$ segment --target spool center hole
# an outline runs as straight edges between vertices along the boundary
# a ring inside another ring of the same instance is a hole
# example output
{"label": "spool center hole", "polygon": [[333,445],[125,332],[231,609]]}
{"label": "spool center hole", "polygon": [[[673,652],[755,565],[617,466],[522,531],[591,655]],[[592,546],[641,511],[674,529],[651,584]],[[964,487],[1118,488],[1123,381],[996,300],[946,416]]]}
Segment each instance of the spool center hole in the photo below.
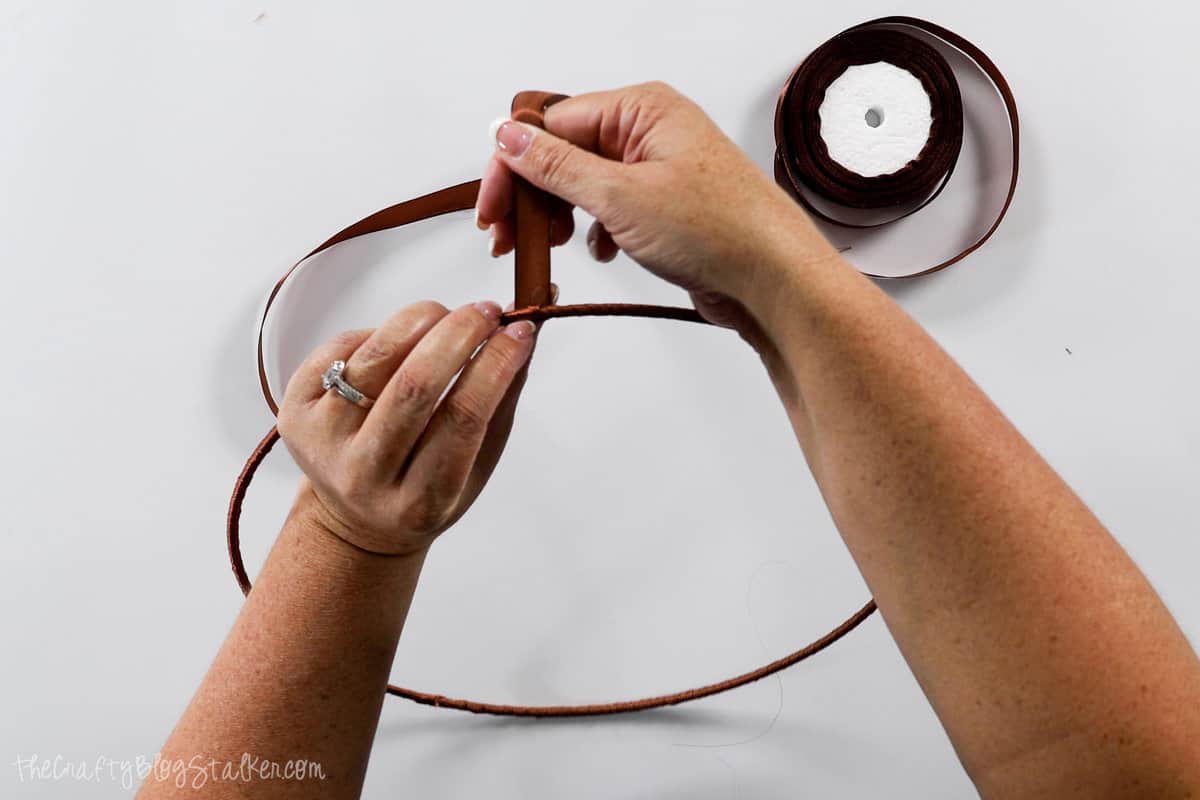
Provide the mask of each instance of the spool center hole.
{"label": "spool center hole", "polygon": [[866,124],[872,128],[877,128],[883,123],[884,117],[884,113],[882,107],[874,106],[867,110],[864,116]]}

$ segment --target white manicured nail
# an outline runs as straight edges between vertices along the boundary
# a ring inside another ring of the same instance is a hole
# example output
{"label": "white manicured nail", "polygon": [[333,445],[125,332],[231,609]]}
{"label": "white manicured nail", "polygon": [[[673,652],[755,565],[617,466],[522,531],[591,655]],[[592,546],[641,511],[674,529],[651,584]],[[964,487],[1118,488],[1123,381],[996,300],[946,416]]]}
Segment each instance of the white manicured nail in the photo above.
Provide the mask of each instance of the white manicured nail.
{"label": "white manicured nail", "polygon": [[501,125],[509,121],[509,118],[502,117],[494,120],[489,127],[489,143],[494,148],[497,143],[497,133]]}

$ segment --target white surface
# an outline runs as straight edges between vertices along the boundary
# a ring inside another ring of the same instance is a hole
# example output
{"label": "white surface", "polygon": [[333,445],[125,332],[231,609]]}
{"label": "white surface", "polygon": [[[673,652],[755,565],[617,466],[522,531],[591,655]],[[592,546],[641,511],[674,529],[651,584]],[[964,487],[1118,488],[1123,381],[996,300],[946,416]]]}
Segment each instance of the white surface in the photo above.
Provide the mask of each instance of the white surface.
{"label": "white surface", "polygon": [[[104,799],[129,795],[118,783],[17,783],[17,755],[131,759],[156,750],[196,686],[240,605],[221,542],[228,491],[246,454],[270,422],[254,380],[250,347],[254,313],[264,291],[288,263],[345,222],[396,200],[476,175],[487,154],[486,127],[521,87],[576,92],[661,77],[697,99],[766,169],[772,154],[771,114],[780,82],[807,50],[850,24],[902,9],[890,3],[507,4],[39,3],[0,4],[0,257],[6,281],[0,299],[8,388],[3,401],[5,547],[0,576],[7,640],[0,662],[0,796]],[[502,701],[553,702],[631,697],[706,681],[784,653],[847,615],[866,594],[823,508],[757,360],[730,335],[665,322],[564,320],[546,328],[508,456],[475,509],[438,545],[422,581],[394,675],[417,687]],[[956,356],[1111,527],[1148,574],[1193,640],[1200,632],[1195,481],[1200,462],[1196,361],[1199,231],[1193,222],[1200,107],[1191,101],[1193,10],[1176,4],[988,6],[920,1],[903,6],[979,42],[1011,79],[1022,110],[1023,178],[1012,213],[991,244],[966,262],[929,279],[887,287]],[[387,701],[368,779],[366,797],[628,798],[965,797],[972,788],[878,617],[828,652],[774,680],[689,707],[615,720],[529,723],[477,718]],[[510,263],[488,261],[465,215],[362,243],[327,322],[369,324],[397,304],[426,295],[451,303],[507,295]],[[683,300],[627,263],[592,266],[577,242],[555,258],[564,300]],[[253,490],[245,517],[248,561],[257,565],[289,502],[295,470],[274,457]],[[664,446],[620,458],[639,438]]]}
{"label": "white surface", "polygon": [[888,175],[900,170],[919,155],[928,139],[932,122],[930,98],[917,78],[907,70],[887,62],[848,66],[827,88],[818,112],[821,121],[820,134],[832,159],[845,168],[864,177]]}

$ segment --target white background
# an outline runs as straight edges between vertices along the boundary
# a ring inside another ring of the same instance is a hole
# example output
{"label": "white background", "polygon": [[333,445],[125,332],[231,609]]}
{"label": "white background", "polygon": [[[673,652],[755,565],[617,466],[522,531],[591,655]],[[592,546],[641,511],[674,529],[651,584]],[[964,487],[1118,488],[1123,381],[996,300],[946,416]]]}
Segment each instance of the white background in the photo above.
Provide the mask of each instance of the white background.
{"label": "white background", "polygon": [[[222,526],[232,478],[271,419],[258,393],[251,360],[253,317],[267,287],[290,262],[343,224],[394,201],[477,175],[488,153],[487,125],[522,87],[575,93],[659,77],[695,98],[764,168],[771,161],[771,109],[780,83],[805,52],[847,25],[889,12],[922,15],[976,40],[1009,76],[1022,110],[1023,174],[1013,211],[993,241],[959,267],[887,289],[961,362],[1100,515],[1151,578],[1193,641],[1200,631],[1194,486],[1200,459],[1196,341],[1200,237],[1194,219],[1197,172],[1194,25],[1166,4],[887,2],[465,3],[165,2],[0,2],[0,312],[4,349],[0,700],[0,795],[22,797],[125,797],[119,783],[19,783],[16,757],[128,758],[155,753],[196,686],[242,601],[226,565]],[[729,333],[662,322],[583,320],[546,326],[508,454],[475,509],[434,548],[402,642],[393,678],[418,688],[497,702],[550,703],[622,699],[706,683],[788,652],[845,618],[867,594],[829,521],[757,359]],[[386,702],[367,782],[366,797],[678,798],[967,797],[974,790],[878,617],[822,655],[761,684],[679,709],[598,721],[517,722]],[[467,214],[349,247],[313,334],[369,323],[411,299],[507,299],[511,262],[490,262]],[[613,299],[682,302],[626,260],[598,268],[575,241],[555,261],[564,302]],[[297,472],[279,452],[252,490],[246,518],[247,559],[255,570],[285,512]]]}

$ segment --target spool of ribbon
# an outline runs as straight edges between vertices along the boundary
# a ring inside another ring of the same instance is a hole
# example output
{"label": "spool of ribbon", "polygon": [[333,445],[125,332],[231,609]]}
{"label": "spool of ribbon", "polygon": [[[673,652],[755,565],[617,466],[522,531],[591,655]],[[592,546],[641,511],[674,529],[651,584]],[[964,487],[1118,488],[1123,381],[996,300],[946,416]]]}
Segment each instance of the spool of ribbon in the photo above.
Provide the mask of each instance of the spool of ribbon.
{"label": "spool of ribbon", "polygon": [[956,74],[939,48],[947,48],[958,54],[992,86],[1004,109],[1011,134],[1011,164],[1003,198],[989,222],[965,245],[935,263],[883,274],[859,267],[874,278],[916,277],[945,269],[980,247],[997,230],[1013,199],[1019,172],[1019,124],[1015,99],[1003,74],[977,46],[939,25],[911,17],[891,16],[855,25],[818,47],[796,67],[780,91],[775,114],[775,178],[813,217],[835,227],[853,229],[879,228],[919,212],[933,202],[949,185],[963,147],[965,109]]}
{"label": "spool of ribbon", "polygon": [[[1014,151],[1013,183],[1015,187],[1016,114],[1011,95],[998,71],[977,48],[946,30],[916,19],[895,17],[855,26],[816,50],[790,77],[781,94],[776,116],[777,177],[811,212],[830,222],[854,225],[818,211],[808,192],[817,193],[823,202],[839,202],[849,209],[901,209],[900,214],[913,213],[904,204],[926,205],[945,184],[954,168],[956,129],[961,139],[961,109],[955,117],[955,85],[935,53],[901,38],[873,29],[878,26],[924,26],[990,69],[1010,108]],[[937,117],[931,117],[929,141],[897,174],[878,178],[851,174],[812,139],[822,134],[811,118],[814,106],[820,110],[821,94],[847,65],[876,62],[883,57],[899,61],[927,90]],[[501,315],[502,324],[524,319],[537,321],[578,316],[638,316],[707,323],[694,309],[623,303],[556,305],[551,302],[548,197],[518,178],[514,182],[516,226],[514,310]],[[877,609],[871,600],[829,633],[791,653],[749,672],[693,689],[636,700],[573,706],[520,706],[461,699],[389,685],[388,692],[423,704],[494,715],[537,717],[594,716],[669,706],[717,694],[756,681],[804,660],[846,635]],[[275,414],[278,410],[264,356],[264,330],[277,297],[294,273],[311,257],[349,239],[474,207],[480,181],[469,181],[391,206],[352,224],[330,237],[289,269],[270,291],[259,324],[257,348],[259,378],[267,405]],[[227,545],[235,579],[245,594],[252,586],[240,552],[240,519],[242,507],[253,476],[280,437],[273,427],[252,452],[236,481],[227,516]],[[543,92],[521,92],[513,99],[512,118],[541,126],[545,109],[564,97]],[[987,234],[954,261],[979,246],[999,223],[999,217]]]}

